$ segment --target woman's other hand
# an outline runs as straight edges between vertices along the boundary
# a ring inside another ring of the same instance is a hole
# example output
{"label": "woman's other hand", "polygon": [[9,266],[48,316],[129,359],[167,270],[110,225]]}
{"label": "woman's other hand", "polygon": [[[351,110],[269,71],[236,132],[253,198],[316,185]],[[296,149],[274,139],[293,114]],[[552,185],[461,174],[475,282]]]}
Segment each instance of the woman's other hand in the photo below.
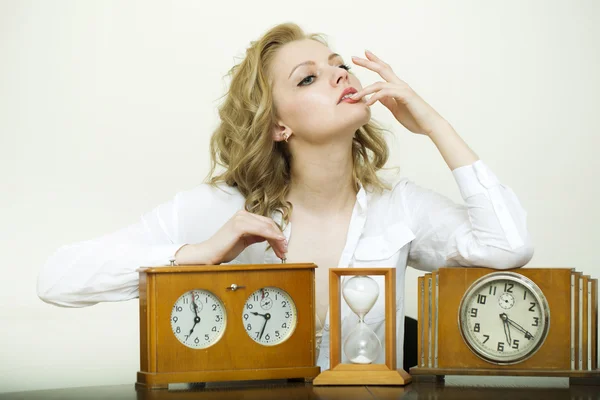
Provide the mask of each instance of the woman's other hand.
{"label": "woman's other hand", "polygon": [[277,225],[272,219],[254,214],[241,209],[232,216],[210,239],[201,243],[183,246],[176,254],[176,261],[178,265],[192,264],[215,265],[233,260],[247,247],[255,243],[268,241],[277,256],[283,259],[287,250],[287,240]]}

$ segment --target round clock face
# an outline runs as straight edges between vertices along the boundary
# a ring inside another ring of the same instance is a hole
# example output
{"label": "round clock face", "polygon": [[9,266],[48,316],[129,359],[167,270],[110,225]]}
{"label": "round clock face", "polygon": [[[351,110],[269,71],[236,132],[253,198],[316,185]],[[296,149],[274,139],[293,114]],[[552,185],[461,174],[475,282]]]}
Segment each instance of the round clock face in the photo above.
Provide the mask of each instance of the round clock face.
{"label": "round clock face", "polygon": [[280,344],[289,338],[295,329],[297,320],[297,313],[295,305],[290,295],[282,289],[274,287],[264,287],[251,294],[245,302],[242,317],[245,330],[249,337],[256,342],[262,345],[269,346]]}
{"label": "round clock face", "polygon": [[479,279],[467,290],[461,302],[459,314],[459,326],[464,340],[475,354],[486,361],[497,364],[513,364],[521,362],[530,357],[537,351],[544,341],[548,332],[550,321],[549,308],[546,298],[534,282],[520,274],[509,272],[494,272]]}
{"label": "round clock face", "polygon": [[189,291],[181,295],[175,303],[171,313],[171,326],[174,334],[181,343],[190,348],[199,349],[207,348],[217,342],[222,336],[225,330],[226,324],[226,314],[225,309],[222,303],[215,295],[208,291],[201,289]]}

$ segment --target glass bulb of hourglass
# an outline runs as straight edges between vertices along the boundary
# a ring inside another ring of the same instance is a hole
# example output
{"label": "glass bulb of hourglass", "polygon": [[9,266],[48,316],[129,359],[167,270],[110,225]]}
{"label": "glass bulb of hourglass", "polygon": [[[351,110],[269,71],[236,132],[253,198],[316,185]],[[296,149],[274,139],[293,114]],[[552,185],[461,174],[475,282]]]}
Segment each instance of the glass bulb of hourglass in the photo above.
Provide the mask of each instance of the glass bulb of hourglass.
{"label": "glass bulb of hourglass", "polygon": [[343,346],[345,355],[352,363],[361,364],[370,364],[376,360],[381,350],[381,344],[379,339],[373,330],[369,328],[362,319],[357,326],[353,329],[346,339]]}
{"label": "glass bulb of hourglass", "polygon": [[345,283],[342,292],[344,298],[346,302],[352,310],[359,318],[359,323],[350,333],[344,342],[344,352],[349,360],[354,363],[367,364],[371,363],[376,360],[381,350],[381,344],[376,334],[365,324],[364,319],[365,315],[369,312],[375,303],[379,295],[379,286],[376,281],[367,276],[354,276]]}

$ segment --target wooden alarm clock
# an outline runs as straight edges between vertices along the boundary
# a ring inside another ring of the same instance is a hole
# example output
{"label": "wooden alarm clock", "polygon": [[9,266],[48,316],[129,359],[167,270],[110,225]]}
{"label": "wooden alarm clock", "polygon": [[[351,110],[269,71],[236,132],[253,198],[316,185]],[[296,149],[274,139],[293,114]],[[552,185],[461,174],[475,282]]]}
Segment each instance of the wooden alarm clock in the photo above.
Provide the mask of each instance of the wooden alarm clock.
{"label": "wooden alarm clock", "polygon": [[597,309],[597,281],[572,269],[550,268],[525,268],[509,270],[498,270],[483,268],[441,268],[437,271],[418,278],[418,365],[410,369],[411,376],[478,375],[542,376],[568,377],[573,381],[598,382],[599,374],[597,357],[598,324]]}
{"label": "wooden alarm clock", "polygon": [[319,374],[320,368],[316,366],[315,351],[314,264],[262,264],[258,265],[221,265],[145,267],[139,269],[140,370],[137,374],[136,389],[166,389],[168,384],[179,383],[273,379],[311,379]]}

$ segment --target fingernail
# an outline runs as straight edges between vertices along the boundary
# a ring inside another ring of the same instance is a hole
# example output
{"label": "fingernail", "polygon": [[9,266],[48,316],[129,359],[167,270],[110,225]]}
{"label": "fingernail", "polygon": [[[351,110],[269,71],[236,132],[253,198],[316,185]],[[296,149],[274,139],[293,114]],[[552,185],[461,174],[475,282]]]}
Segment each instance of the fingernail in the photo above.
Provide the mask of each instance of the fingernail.
{"label": "fingernail", "polygon": [[366,49],[365,48],[365,52],[370,54],[374,54],[372,52]]}

